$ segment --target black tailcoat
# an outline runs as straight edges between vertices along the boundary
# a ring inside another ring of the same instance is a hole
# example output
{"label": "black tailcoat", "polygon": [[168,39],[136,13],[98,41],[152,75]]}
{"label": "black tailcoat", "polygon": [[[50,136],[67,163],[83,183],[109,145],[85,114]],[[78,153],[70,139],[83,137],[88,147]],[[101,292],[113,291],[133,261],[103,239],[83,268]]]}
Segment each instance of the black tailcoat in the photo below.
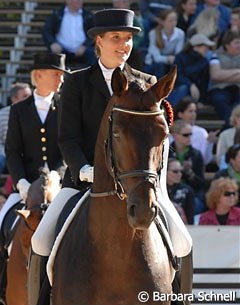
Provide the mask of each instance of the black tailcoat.
{"label": "black tailcoat", "polygon": [[[99,65],[98,63],[90,67],[82,70],[75,71],[66,76],[61,92],[60,105],[60,117],[59,142],[62,155],[68,166],[70,171],[66,171],[66,186],[73,186],[80,188],[84,187],[79,178],[79,169],[86,164],[93,165],[94,157],[95,145],[100,125],[101,120],[108,102],[110,98],[110,94]],[[156,77],[151,75],[146,74],[131,68],[130,66],[126,64],[123,71],[129,81],[136,81],[140,84],[144,83],[154,84],[156,81]],[[68,179],[71,174],[71,181]]]}
{"label": "black tailcoat", "polygon": [[12,106],[10,112],[6,142],[6,154],[8,170],[13,179],[15,186],[20,179],[24,178],[31,182],[32,182],[39,177],[39,168],[43,166],[47,162],[50,170],[53,170],[62,165],[62,159],[57,140],[57,133],[58,101],[59,97],[55,94],[52,100],[52,105],[49,110],[47,117],[44,123],[42,123],[39,116],[35,105],[33,96]]}

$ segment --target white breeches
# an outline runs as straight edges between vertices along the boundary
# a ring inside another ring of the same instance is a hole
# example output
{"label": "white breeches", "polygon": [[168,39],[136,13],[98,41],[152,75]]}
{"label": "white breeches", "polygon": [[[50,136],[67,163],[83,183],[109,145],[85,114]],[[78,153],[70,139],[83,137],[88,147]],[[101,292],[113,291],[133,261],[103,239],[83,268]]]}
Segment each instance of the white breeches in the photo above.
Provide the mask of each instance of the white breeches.
{"label": "white breeches", "polygon": [[55,239],[55,230],[58,219],[58,217],[66,203],[72,196],[80,191],[72,188],[64,188],[60,190],[60,191],[51,203],[48,208],[36,230],[33,235],[31,241],[32,248],[35,253],[44,256],[49,256]]}

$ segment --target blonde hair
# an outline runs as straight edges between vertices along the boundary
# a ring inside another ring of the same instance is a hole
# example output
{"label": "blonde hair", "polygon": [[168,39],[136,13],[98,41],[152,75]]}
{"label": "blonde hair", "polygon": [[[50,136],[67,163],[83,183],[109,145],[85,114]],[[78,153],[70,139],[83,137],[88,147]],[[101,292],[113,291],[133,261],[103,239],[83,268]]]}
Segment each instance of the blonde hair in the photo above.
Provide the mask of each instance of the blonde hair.
{"label": "blonde hair", "polygon": [[174,134],[179,134],[183,128],[189,127],[190,126],[191,128],[191,125],[185,121],[181,119],[177,119],[179,120],[175,120],[171,128],[171,133]]}
{"label": "blonde hair", "polygon": [[240,105],[238,105],[234,107],[231,113],[230,117],[229,121],[230,119],[230,123],[232,126],[236,126],[236,118],[240,117]]}
{"label": "blonde hair", "polygon": [[36,81],[36,70],[32,70],[30,75],[31,81],[32,86],[36,87],[37,83],[36,85],[37,82]]}
{"label": "blonde hair", "polygon": [[201,33],[205,35],[210,38],[211,38],[215,37],[218,33],[219,29],[218,30],[219,11],[215,8],[207,8],[202,11],[197,17],[195,21],[189,28],[188,33],[189,39],[193,34],[197,33]]}
{"label": "blonde hair", "polygon": [[[226,177],[219,177],[221,178],[212,181],[209,189],[206,195],[206,204],[208,208],[212,210],[216,209],[217,206],[219,202],[220,198],[224,193],[226,191],[230,188],[237,192],[238,192],[238,187],[237,182],[233,179]],[[238,200],[238,196],[236,196],[236,201],[235,205],[236,205]]]}

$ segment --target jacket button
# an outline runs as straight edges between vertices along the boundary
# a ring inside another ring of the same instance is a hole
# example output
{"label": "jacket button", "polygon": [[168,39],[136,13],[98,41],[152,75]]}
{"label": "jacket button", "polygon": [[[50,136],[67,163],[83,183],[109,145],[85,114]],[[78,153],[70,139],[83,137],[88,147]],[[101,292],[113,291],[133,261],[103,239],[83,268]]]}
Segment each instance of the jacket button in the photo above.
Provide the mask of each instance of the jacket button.
{"label": "jacket button", "polygon": [[44,145],[42,148],[42,151],[46,151],[47,149]]}
{"label": "jacket button", "polygon": [[46,132],[45,128],[41,128],[40,131],[41,133],[45,133]]}
{"label": "jacket button", "polygon": [[47,156],[43,156],[42,158],[45,162],[47,160]]}
{"label": "jacket button", "polygon": [[41,140],[41,142],[46,142],[46,137],[42,137]]}

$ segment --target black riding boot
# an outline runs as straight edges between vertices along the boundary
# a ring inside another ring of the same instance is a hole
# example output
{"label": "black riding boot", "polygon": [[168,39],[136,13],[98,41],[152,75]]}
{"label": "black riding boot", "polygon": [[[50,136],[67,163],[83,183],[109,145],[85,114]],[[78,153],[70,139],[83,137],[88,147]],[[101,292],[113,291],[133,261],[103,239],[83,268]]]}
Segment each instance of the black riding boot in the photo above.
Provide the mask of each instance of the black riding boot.
{"label": "black riding boot", "polygon": [[8,257],[7,250],[4,249],[0,249],[0,305],[4,305],[6,300],[5,298],[6,296],[7,277],[7,261]]}
{"label": "black riding boot", "polygon": [[50,303],[50,299],[51,287],[47,277],[46,266],[48,259],[49,258],[45,256],[41,256],[36,254],[32,251],[29,262],[28,285],[28,300],[29,304],[34,305],[49,305]]}
{"label": "black riding boot", "polygon": [[[192,251],[186,256],[181,258],[181,264],[180,269],[176,274],[172,284],[174,294],[179,294],[183,295],[192,294],[192,288],[193,270]],[[186,296],[186,300],[184,302],[180,301],[173,301],[172,300],[171,305],[190,305],[191,303]]]}

